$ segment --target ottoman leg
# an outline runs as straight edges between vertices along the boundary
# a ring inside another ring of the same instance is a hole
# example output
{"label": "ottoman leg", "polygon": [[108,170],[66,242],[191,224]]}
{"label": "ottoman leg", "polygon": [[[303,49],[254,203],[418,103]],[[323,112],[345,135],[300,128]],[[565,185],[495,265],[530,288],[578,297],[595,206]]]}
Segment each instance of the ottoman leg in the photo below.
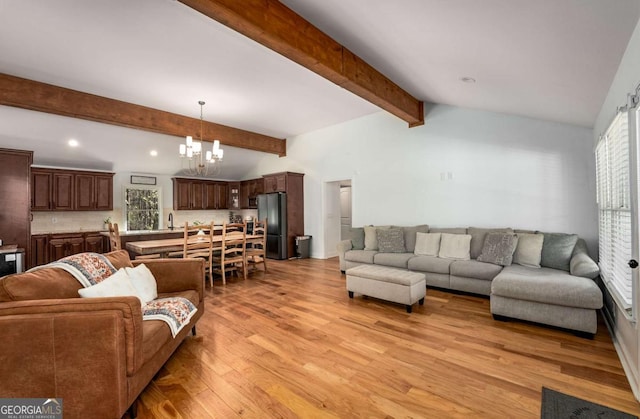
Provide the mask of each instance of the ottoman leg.
{"label": "ottoman leg", "polygon": [[425,298],[423,298],[419,300],[419,305],[424,305]]}
{"label": "ottoman leg", "polygon": [[348,294],[349,298],[354,298],[354,292],[352,291],[348,291]]}
{"label": "ottoman leg", "polygon": [[406,312],[408,313],[412,313],[412,305],[406,305]]}

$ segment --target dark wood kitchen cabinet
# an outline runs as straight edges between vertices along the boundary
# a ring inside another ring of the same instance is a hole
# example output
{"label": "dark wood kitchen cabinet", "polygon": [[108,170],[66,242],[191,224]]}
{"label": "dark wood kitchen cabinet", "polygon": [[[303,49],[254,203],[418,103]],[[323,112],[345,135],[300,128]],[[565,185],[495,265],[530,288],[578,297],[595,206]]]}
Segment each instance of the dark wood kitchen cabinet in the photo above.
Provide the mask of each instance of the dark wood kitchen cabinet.
{"label": "dark wood kitchen cabinet", "polygon": [[30,256],[30,230],[31,226],[30,201],[30,169],[34,152],[20,150],[0,149],[0,237],[5,245],[17,244],[19,248],[24,248],[26,253],[26,262]]}
{"label": "dark wood kitchen cabinet", "polygon": [[75,206],[75,210],[112,210],[113,206],[113,175],[91,174],[85,174],[79,173],[75,175],[75,189],[76,193]]}
{"label": "dark wood kitchen cabinet", "polygon": [[287,182],[288,176],[286,171],[282,173],[278,173],[269,175],[263,175],[264,181],[264,189],[265,193],[280,192],[287,192]]}
{"label": "dark wood kitchen cabinet", "polygon": [[76,171],[60,169],[38,168],[31,168],[31,211],[108,211],[113,209],[113,173],[82,171]]}
{"label": "dark wood kitchen cabinet", "polygon": [[104,236],[98,233],[86,233],[84,241],[84,251],[87,252],[100,253],[104,253],[109,249],[106,249],[105,244],[107,241]]}
{"label": "dark wood kitchen cabinet", "polygon": [[200,210],[229,209],[228,188],[228,182],[191,179],[183,178],[173,178],[173,210]]}
{"label": "dark wood kitchen cabinet", "polygon": [[45,264],[49,262],[48,253],[48,234],[43,234],[41,235],[31,235],[31,254],[29,268],[36,266]]}
{"label": "dark wood kitchen cabinet", "polygon": [[29,261],[29,267],[32,267],[52,262],[64,257],[83,252],[87,252],[104,253],[109,251],[108,243],[108,239],[99,232],[74,232],[68,233],[39,234],[31,236],[31,246],[32,252]]}
{"label": "dark wood kitchen cabinet", "polygon": [[83,252],[84,250],[84,244],[85,240],[82,233],[78,233],[76,234],[53,234],[49,236],[48,245],[48,251],[49,261],[54,261],[64,257]]}
{"label": "dark wood kitchen cabinet", "polygon": [[240,205],[242,209],[253,209],[257,208],[257,195],[264,193],[264,181],[263,177],[258,179],[254,179],[242,181],[240,187]]}

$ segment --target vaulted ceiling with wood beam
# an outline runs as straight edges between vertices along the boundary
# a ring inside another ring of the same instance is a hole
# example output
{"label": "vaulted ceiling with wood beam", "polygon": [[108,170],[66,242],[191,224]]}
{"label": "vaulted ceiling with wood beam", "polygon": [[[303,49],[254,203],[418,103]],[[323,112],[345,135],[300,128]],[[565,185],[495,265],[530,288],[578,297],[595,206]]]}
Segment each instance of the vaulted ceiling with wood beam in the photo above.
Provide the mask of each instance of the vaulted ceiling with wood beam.
{"label": "vaulted ceiling with wood beam", "polygon": [[[35,158],[37,164],[70,165],[82,160],[88,168],[173,174],[180,168],[177,153],[183,129],[192,131],[199,114],[198,100],[205,100],[204,113],[208,135],[225,137],[225,164],[230,178],[242,177],[267,152],[283,155],[276,141],[381,111],[395,115],[401,123],[413,126],[423,124],[422,101],[489,110],[591,127],[640,13],[638,0],[586,0],[578,2],[503,0],[406,0],[391,2],[384,0],[324,1],[294,0],[135,0],[71,0],[33,1],[0,0],[0,71],[6,81],[14,77],[48,89],[67,89],[76,93],[74,109],[59,109],[66,105],[36,98],[37,105],[30,104],[32,89],[15,91],[11,100],[0,101],[0,147],[38,149]],[[85,138],[89,145],[70,154],[59,145],[70,137]],[[158,159],[143,158],[151,148],[158,150]],[[98,98],[100,106],[86,106],[88,98]],[[459,81],[463,76],[478,80],[474,85]],[[166,117],[168,125],[157,124]]]}

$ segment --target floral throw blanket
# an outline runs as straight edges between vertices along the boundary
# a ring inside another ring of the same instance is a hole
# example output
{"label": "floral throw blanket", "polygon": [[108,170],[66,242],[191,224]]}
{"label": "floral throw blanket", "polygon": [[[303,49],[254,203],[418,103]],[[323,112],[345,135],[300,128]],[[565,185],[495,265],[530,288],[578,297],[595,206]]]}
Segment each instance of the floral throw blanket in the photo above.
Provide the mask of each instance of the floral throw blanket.
{"label": "floral throw blanket", "polygon": [[[104,255],[96,253],[80,253],[63,258],[49,264],[33,267],[29,272],[46,268],[59,268],[68,272],[86,288],[98,284],[118,271]],[[174,338],[189,322],[198,309],[187,298],[179,297],[170,297],[153,300],[142,306],[143,320],[162,320],[168,324]]]}
{"label": "floral throw blanket", "polygon": [[63,258],[45,265],[37,266],[29,270],[29,272],[46,268],[59,268],[65,270],[73,276],[86,288],[99,283],[112,275],[117,271],[108,259],[104,255],[96,253],[80,253]]}
{"label": "floral throw blanket", "polygon": [[182,297],[170,297],[166,298],[155,299],[143,306],[143,320],[161,320],[165,322],[169,325],[173,338],[188,324],[190,320],[197,311],[197,307],[187,299]]}

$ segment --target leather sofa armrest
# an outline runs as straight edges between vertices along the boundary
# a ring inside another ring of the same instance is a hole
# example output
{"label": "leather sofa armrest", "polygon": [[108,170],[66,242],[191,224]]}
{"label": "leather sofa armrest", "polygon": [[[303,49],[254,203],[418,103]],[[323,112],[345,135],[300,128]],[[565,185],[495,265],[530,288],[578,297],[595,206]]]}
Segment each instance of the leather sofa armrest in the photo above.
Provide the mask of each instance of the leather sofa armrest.
{"label": "leather sofa armrest", "polygon": [[598,265],[588,254],[587,246],[583,239],[579,239],[574,249],[570,262],[570,271],[571,275],[595,279],[600,273]]}
{"label": "leather sofa armrest", "polygon": [[156,280],[158,289],[158,293],[173,293],[188,290],[196,290],[199,295],[200,302],[204,301],[205,265],[203,259],[171,259],[132,260],[134,266],[144,263],[154,276]]}
{"label": "leather sofa armrest", "polygon": [[346,270],[345,255],[346,252],[352,249],[352,244],[351,240],[342,240],[337,244],[337,248],[339,259],[340,265],[340,269],[343,273]]}
{"label": "leather sofa armrest", "polygon": [[46,299],[0,303],[0,330],[4,331],[0,346],[0,380],[3,397],[37,397],[44,394],[65,398],[65,414],[82,418],[81,411],[94,417],[114,416],[114,412],[123,412],[128,408],[127,375],[133,374],[142,363],[142,317],[140,301],[135,297]]}

